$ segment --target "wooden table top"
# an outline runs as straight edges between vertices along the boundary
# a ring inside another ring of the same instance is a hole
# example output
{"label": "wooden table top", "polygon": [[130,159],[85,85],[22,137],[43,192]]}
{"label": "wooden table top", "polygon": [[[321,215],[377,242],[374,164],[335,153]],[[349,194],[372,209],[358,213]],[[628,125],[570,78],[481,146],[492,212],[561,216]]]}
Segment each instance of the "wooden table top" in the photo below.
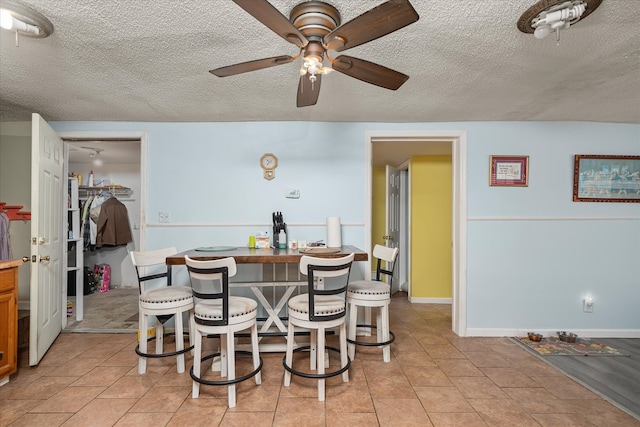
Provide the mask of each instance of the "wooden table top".
{"label": "wooden table top", "polygon": [[368,261],[368,254],[355,246],[347,245],[341,247],[340,252],[328,253],[300,253],[298,249],[279,249],[271,248],[257,249],[245,247],[237,247],[226,250],[201,250],[193,249],[185,251],[169,257],[165,260],[167,265],[185,265],[185,259],[184,258],[186,254],[191,258],[199,260],[212,260],[230,257],[234,257],[237,264],[259,264],[282,263],[295,263],[299,262],[301,257],[305,255],[327,258],[336,258],[354,253],[355,254],[354,261]]}

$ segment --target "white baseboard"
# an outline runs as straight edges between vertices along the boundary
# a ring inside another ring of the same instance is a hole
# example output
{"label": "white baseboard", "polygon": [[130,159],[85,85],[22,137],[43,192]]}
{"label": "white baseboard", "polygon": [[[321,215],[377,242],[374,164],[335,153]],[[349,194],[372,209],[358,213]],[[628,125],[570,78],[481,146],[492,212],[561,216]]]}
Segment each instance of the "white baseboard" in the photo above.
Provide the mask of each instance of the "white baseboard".
{"label": "white baseboard", "polygon": [[452,304],[452,298],[419,298],[413,297],[409,295],[409,300],[411,303],[426,304]]}
{"label": "white baseboard", "polygon": [[21,310],[29,310],[30,308],[30,302],[28,301],[18,301],[18,309]]}
{"label": "white baseboard", "polygon": [[640,329],[570,329],[572,328],[565,329],[561,328],[555,329],[538,329],[534,328],[526,329],[495,329],[473,328],[467,328],[466,331],[468,337],[505,337],[526,336],[528,332],[534,332],[539,333],[546,337],[557,336],[558,330],[577,334],[581,338],[640,338]]}

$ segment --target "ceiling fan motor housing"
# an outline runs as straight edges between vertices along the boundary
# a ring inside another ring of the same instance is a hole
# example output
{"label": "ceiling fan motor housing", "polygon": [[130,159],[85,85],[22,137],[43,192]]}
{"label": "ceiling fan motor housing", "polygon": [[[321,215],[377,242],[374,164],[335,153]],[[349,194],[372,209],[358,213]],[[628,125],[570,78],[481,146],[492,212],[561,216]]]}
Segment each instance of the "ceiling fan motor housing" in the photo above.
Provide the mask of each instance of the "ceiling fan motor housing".
{"label": "ceiling fan motor housing", "polygon": [[291,11],[289,20],[309,41],[316,40],[320,42],[325,36],[338,27],[341,23],[341,17],[339,11],[331,5],[321,1],[308,1],[297,5]]}

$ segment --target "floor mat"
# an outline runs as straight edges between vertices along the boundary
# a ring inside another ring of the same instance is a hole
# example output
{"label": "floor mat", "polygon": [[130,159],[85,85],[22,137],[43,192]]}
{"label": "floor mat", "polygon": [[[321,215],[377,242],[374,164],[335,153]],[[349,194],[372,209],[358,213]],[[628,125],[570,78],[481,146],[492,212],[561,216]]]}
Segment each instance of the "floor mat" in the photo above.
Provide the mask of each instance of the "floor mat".
{"label": "floor mat", "polygon": [[582,338],[577,338],[575,343],[570,343],[562,341],[555,337],[545,337],[540,341],[533,341],[526,337],[513,337],[514,341],[525,346],[543,356],[559,356],[563,355],[572,356],[629,356],[629,354],[606,345],[594,341],[590,339]]}

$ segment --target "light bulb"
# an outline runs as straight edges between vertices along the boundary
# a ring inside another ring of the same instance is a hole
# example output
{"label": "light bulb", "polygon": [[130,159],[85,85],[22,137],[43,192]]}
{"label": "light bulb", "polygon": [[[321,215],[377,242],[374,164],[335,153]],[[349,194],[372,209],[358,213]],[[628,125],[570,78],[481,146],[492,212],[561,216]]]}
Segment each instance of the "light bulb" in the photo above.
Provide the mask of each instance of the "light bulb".
{"label": "light bulb", "polygon": [[38,36],[40,33],[40,28],[36,26],[29,24],[15,18],[8,11],[4,10],[0,10],[0,27],[10,30],[20,31],[32,34]]}
{"label": "light bulb", "polygon": [[538,39],[542,39],[549,35],[552,31],[551,26],[547,25],[542,25],[538,27],[537,27],[534,32],[534,36]]}
{"label": "light bulb", "polygon": [[10,30],[13,28],[13,16],[7,11],[3,9],[1,10],[0,11],[0,27]]}

